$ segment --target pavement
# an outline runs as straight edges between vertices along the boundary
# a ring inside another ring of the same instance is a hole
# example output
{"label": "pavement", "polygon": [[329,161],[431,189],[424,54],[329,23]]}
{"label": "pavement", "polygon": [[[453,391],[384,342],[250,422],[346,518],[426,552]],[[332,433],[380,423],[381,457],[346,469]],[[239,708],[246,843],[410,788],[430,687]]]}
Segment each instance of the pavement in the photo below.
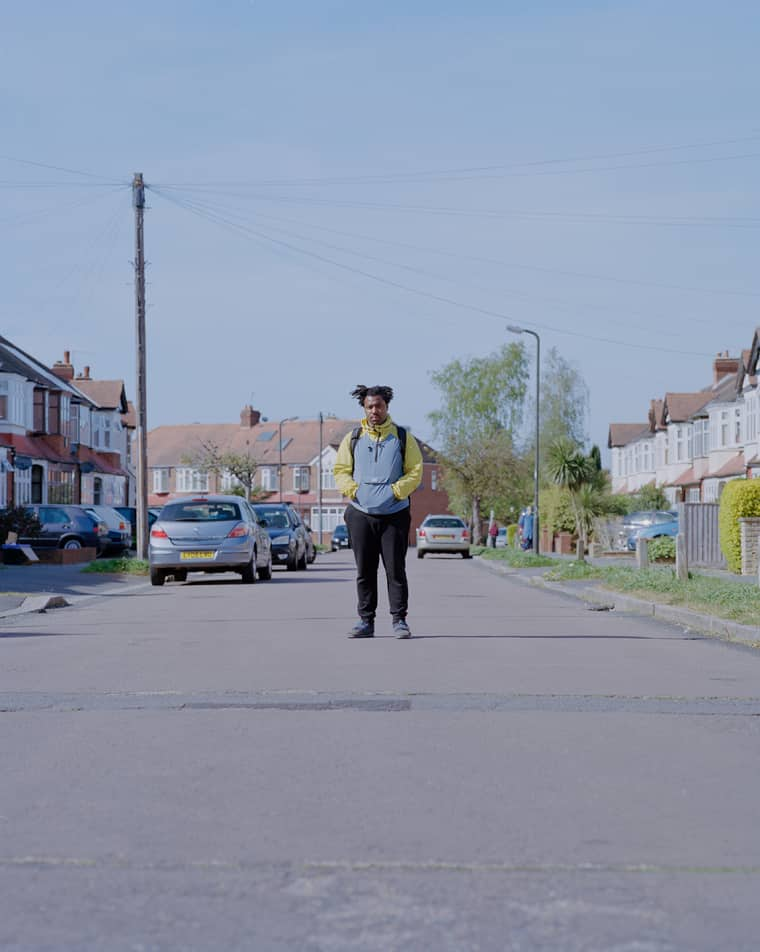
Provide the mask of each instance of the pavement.
{"label": "pavement", "polygon": [[89,573],[82,572],[83,564],[61,565],[35,563],[21,566],[0,565],[0,620],[23,614],[74,605],[88,599],[117,595],[150,585],[145,577]]}

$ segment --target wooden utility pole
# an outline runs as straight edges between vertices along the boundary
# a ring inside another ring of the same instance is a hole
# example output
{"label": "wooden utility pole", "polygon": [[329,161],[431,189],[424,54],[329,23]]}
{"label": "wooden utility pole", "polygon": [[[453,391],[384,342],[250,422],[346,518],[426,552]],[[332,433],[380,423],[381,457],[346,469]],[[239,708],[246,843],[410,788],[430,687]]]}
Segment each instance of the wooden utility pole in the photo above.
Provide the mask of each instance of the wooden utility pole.
{"label": "wooden utility pole", "polygon": [[137,558],[146,559],[148,554],[147,483],[147,428],[146,393],[145,266],[143,231],[143,219],[145,203],[145,188],[142,173],[135,173],[132,184],[135,215],[135,261],[136,349],[136,414],[137,418],[136,437],[136,511],[137,515],[136,536]]}

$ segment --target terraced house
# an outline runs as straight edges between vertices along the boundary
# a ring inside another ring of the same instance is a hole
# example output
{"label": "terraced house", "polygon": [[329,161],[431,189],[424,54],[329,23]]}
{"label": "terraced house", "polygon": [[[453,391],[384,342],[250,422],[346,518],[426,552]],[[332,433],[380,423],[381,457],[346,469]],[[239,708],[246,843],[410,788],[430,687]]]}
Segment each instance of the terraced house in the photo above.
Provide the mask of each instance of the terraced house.
{"label": "terraced house", "polygon": [[751,348],[734,357],[725,352],[718,354],[713,362],[711,384],[692,392],[668,392],[661,398],[651,400],[646,423],[610,423],[608,442],[611,452],[612,490],[618,493],[634,493],[649,483],[663,488],[670,503],[687,502],[715,502],[727,481],[742,478],[754,478],[760,474],[760,396],[757,385],[757,366],[760,359],[760,328],[754,334]]}
{"label": "terraced house", "polygon": [[134,480],[129,463],[130,433],[134,426],[122,381],[93,381],[88,370],[77,378],[68,352],[50,368],[6,339],[0,336],[0,507],[33,503],[74,503],[120,505],[134,500]]}

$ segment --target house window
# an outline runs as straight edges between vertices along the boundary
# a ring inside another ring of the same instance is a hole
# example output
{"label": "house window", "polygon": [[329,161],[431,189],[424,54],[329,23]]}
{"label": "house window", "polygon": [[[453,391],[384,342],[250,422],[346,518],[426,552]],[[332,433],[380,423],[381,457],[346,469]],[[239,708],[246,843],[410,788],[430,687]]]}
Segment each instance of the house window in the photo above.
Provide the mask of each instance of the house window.
{"label": "house window", "polygon": [[208,492],[208,473],[189,468],[178,468],[176,471],[176,488],[178,492]]}
{"label": "house window", "polygon": [[[343,515],[345,508],[341,506],[339,507],[322,507],[322,523],[321,528],[322,532],[332,532],[336,526],[343,523]],[[311,524],[312,531],[320,532],[320,519],[319,515],[320,511],[318,507],[311,507]]]}
{"label": "house window", "polygon": [[436,469],[432,469],[430,474],[431,484],[431,490],[436,491],[438,487],[438,472]]}
{"label": "house window", "polygon": [[738,406],[734,411],[734,445],[741,445],[741,411]]}
{"label": "house window", "polygon": [[73,503],[74,485],[74,472],[71,470],[65,470],[54,465],[49,471],[48,476],[48,503],[69,504]]}
{"label": "house window", "polygon": [[153,469],[153,493],[165,493],[170,491],[169,485],[170,477],[170,469],[166,468],[162,468],[158,469]]}
{"label": "house window", "polygon": [[729,416],[728,411],[720,411],[719,446],[722,447],[726,447],[729,443]]}
{"label": "house window", "polygon": [[293,489],[297,492],[308,492],[310,487],[310,469],[306,466],[296,466],[293,471]]}
{"label": "house window", "polygon": [[49,395],[48,402],[48,432],[51,434],[59,434],[61,431],[60,406],[60,393],[56,391],[52,391]]}
{"label": "house window", "polygon": [[757,405],[755,393],[750,393],[747,397],[745,402],[746,414],[746,430],[747,434],[746,438],[748,442],[754,441],[757,436]]}
{"label": "house window", "polygon": [[0,419],[4,420],[8,419],[8,381],[0,381]]}
{"label": "house window", "polygon": [[23,470],[16,468],[14,475],[14,499],[15,505],[24,505],[32,503],[32,466],[28,469]]}
{"label": "house window", "polygon": [[45,391],[36,388],[33,393],[33,430],[36,432],[46,432],[46,427],[45,396]]}
{"label": "house window", "polygon": [[277,471],[277,467],[262,467],[261,472],[261,486],[264,491],[274,491],[278,489]]}
{"label": "house window", "polygon": [[690,487],[687,491],[687,497],[686,501],[692,503],[700,503],[700,491],[699,487]]}
{"label": "house window", "polygon": [[224,491],[230,491],[242,485],[240,479],[228,470],[222,472],[220,480],[220,488]]}
{"label": "house window", "polygon": [[325,466],[323,461],[321,476],[321,485],[323,490],[336,490],[336,485],[333,470],[331,466]]}

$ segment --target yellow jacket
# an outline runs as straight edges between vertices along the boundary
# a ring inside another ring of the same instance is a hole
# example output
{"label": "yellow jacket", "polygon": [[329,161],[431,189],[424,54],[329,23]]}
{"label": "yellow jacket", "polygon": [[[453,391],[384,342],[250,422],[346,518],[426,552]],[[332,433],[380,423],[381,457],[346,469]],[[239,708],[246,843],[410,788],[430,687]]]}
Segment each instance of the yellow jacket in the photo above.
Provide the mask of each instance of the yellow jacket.
{"label": "yellow jacket", "polygon": [[[391,484],[393,495],[397,500],[404,500],[419,486],[422,480],[423,465],[422,454],[414,437],[407,430],[406,446],[403,464],[403,473],[399,479]],[[352,500],[356,497],[359,484],[354,478],[354,461],[351,449],[351,431],[344,436],[338,450],[334,470],[335,483],[342,494]],[[366,418],[361,421],[362,437],[380,443],[390,435],[398,436],[397,428],[389,416],[379,427],[371,427]]]}

